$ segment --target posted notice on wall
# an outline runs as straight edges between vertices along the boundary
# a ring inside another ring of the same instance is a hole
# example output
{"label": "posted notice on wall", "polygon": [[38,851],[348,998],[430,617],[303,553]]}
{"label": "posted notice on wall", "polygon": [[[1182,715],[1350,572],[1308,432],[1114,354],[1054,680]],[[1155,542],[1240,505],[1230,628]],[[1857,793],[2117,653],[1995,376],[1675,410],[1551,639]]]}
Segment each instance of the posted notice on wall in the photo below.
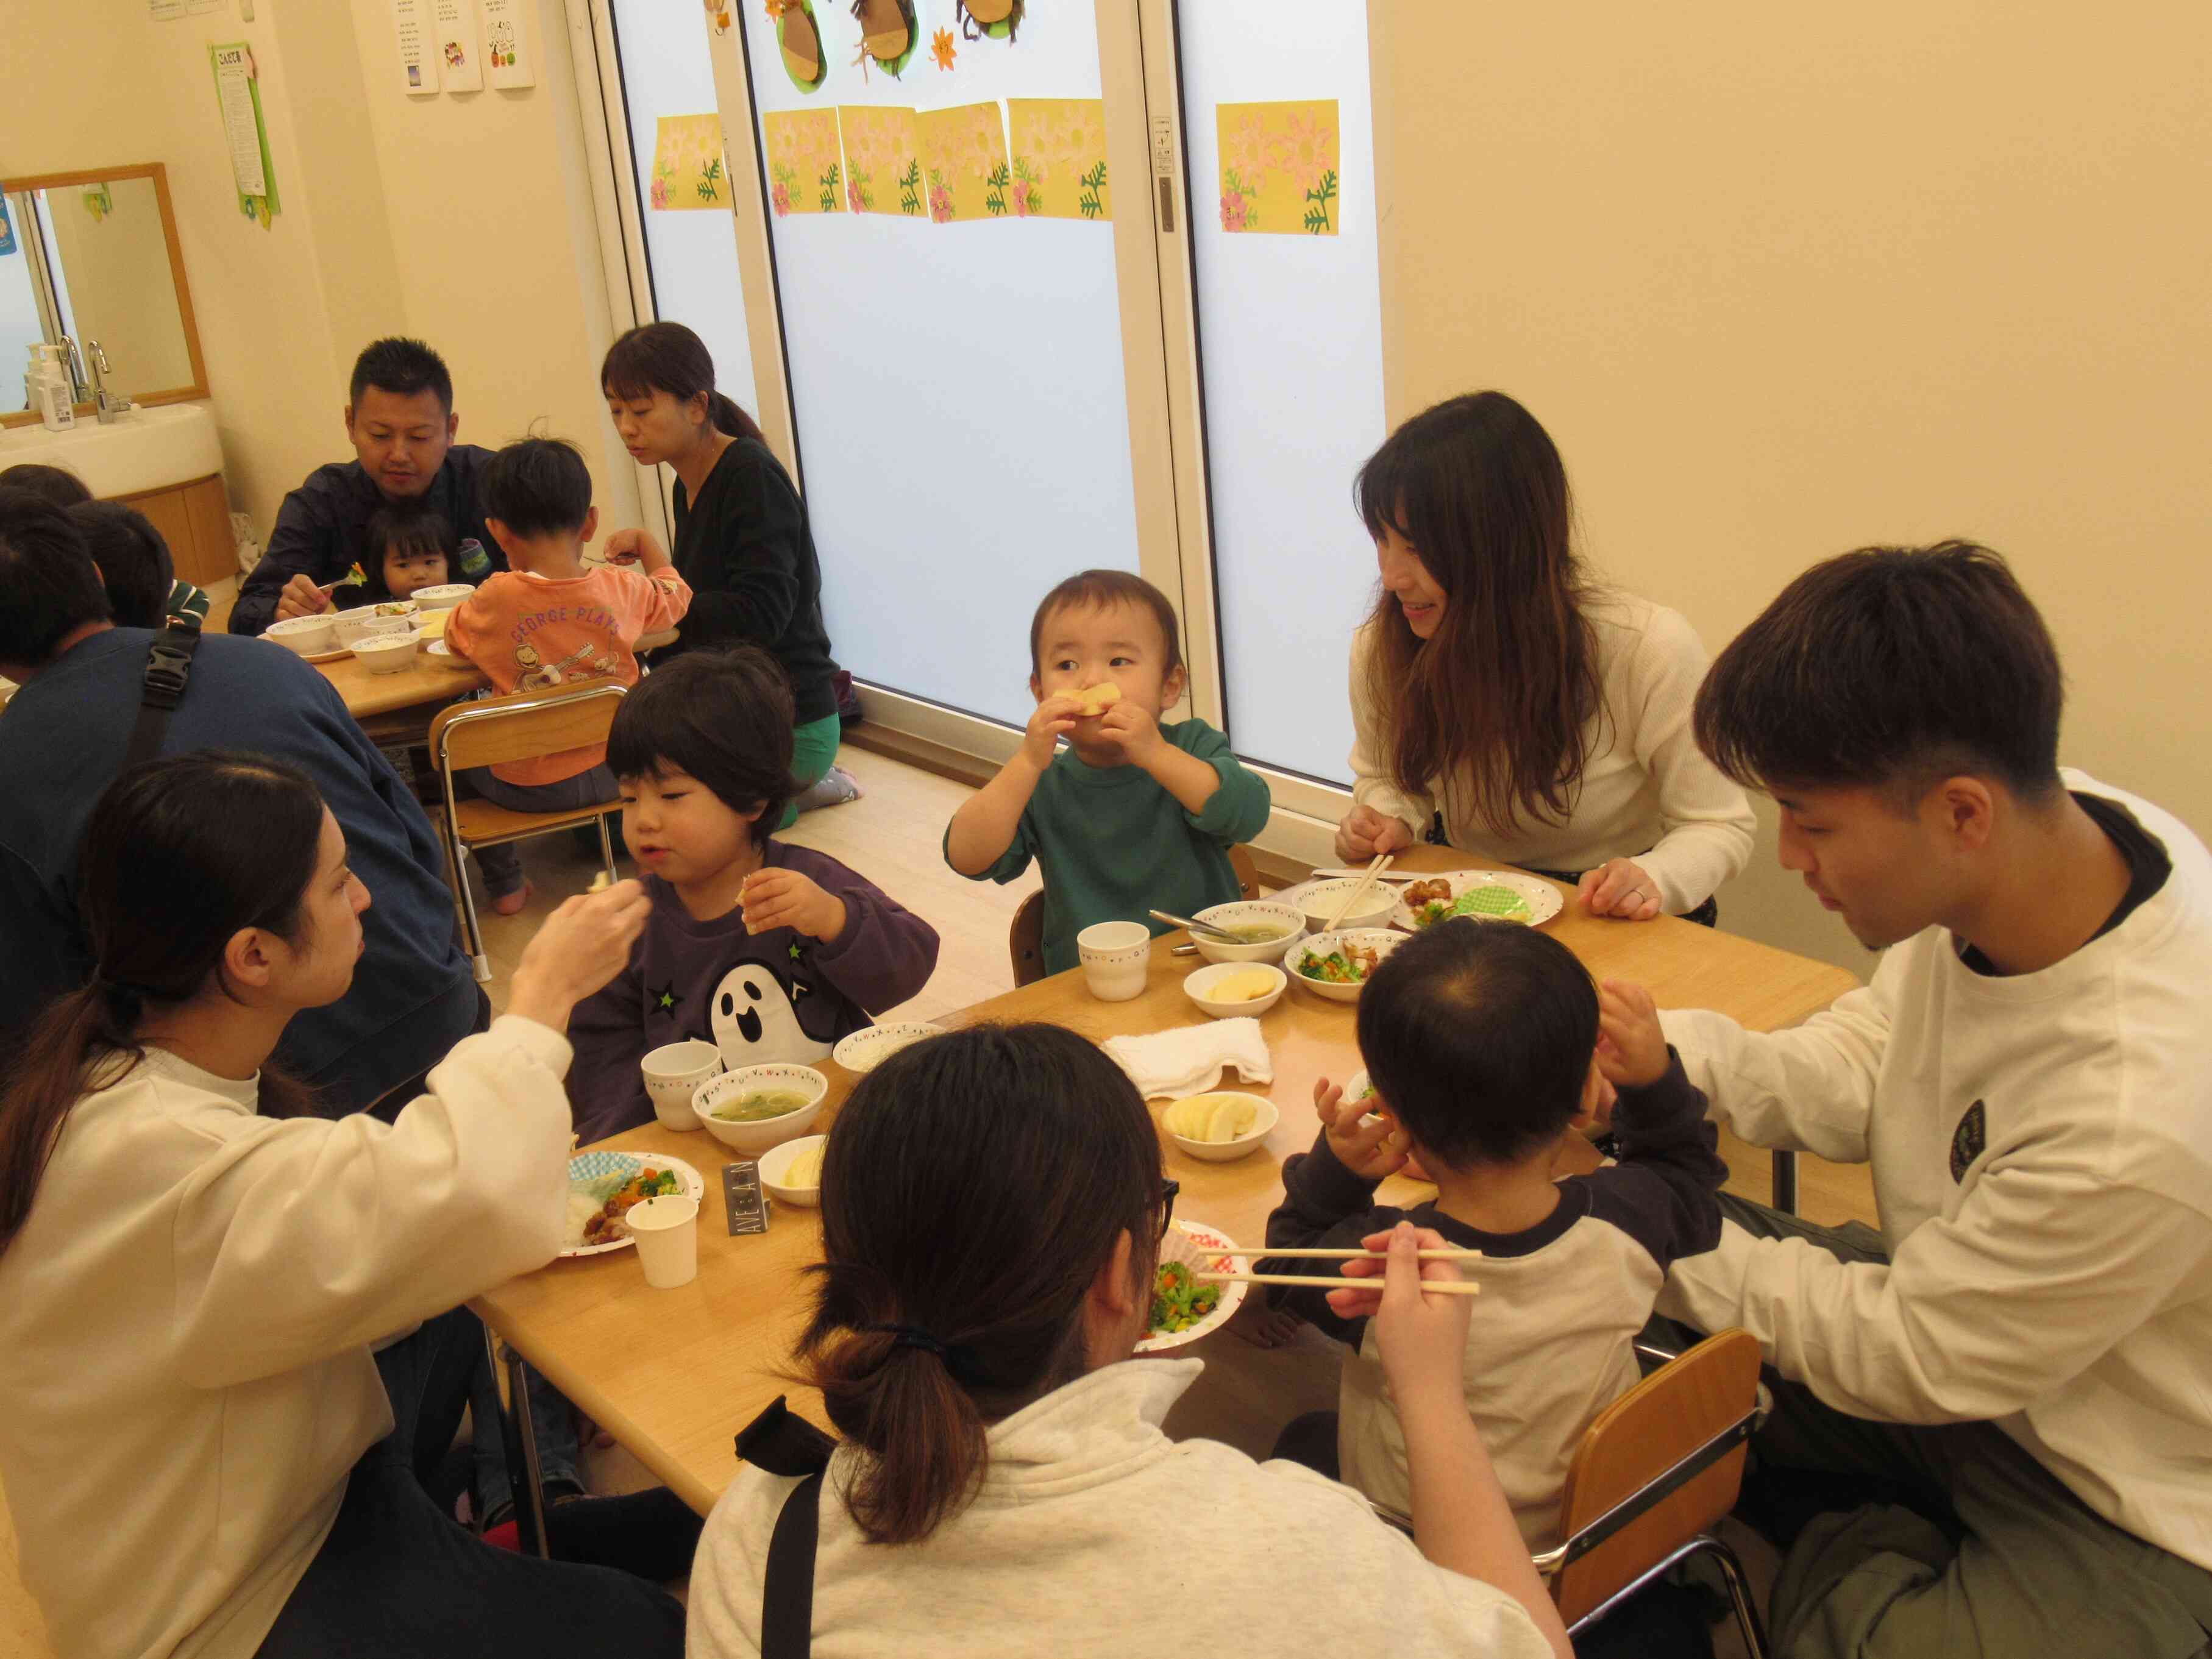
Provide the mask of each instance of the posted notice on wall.
{"label": "posted notice on wall", "polygon": [[483,65],[481,61],[477,0],[430,0],[439,70],[446,91],[456,93],[480,91],[484,84]]}
{"label": "posted notice on wall", "polygon": [[263,197],[269,191],[262,156],[262,130],[252,83],[256,73],[251,50],[245,42],[214,46],[210,48],[226,139],[237,188],[241,196]]}
{"label": "posted notice on wall", "polygon": [[434,96],[441,88],[428,12],[431,0],[392,0],[395,28],[402,74],[403,89],[411,96]]}
{"label": "posted notice on wall", "polygon": [[483,46],[489,82],[494,89],[514,89],[535,86],[534,58],[527,29],[528,0],[481,0],[483,30]]}

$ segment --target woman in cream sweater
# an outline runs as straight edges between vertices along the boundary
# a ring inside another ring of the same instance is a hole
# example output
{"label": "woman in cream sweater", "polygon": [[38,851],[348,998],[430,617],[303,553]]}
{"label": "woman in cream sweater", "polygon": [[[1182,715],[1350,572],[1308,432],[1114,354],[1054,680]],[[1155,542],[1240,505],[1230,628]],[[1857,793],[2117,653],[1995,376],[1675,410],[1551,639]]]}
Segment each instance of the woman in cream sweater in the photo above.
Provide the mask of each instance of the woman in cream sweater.
{"label": "woman in cream sweater", "polygon": [[[816,1306],[795,1359],[846,1439],[830,1455],[823,1480],[794,1479],[823,1460],[757,1425],[745,1436],[745,1462],[710,1516],[690,1583],[690,1659],[854,1659],[959,1650],[1006,1656],[1183,1652],[1216,1656],[1571,1659],[1566,1635],[1531,1561],[1463,1401],[1468,1298],[1423,1294],[1421,1280],[1457,1274],[1413,1253],[1437,1237],[1407,1226],[1366,1242],[1389,1253],[1381,1289],[1337,1291],[1340,1314],[1376,1316],[1379,1348],[1407,1432],[1415,1541],[1384,1527],[1357,1493],[1292,1464],[1259,1463],[1216,1442],[1170,1440],[1161,1421],[1203,1367],[1182,1357],[1126,1363],[1148,1328],[1158,1261],[1176,1189],[1163,1179],[1158,1135],[1133,1085],[1088,1039],[1056,1026],[961,1030],[906,1048],[860,1082],[830,1132],[821,1181],[823,1255]],[[1364,1277],[1384,1265],[1372,1257],[1346,1267]]]}
{"label": "woman in cream sweater", "polygon": [[343,835],[303,775],[262,757],[204,752],[136,767],[111,785],[90,818],[80,865],[94,977],[49,1007],[0,1102],[0,1473],[18,1527],[22,1571],[63,1657],[347,1654],[362,1659],[419,1653],[679,1654],[682,1612],[642,1580],[495,1551],[439,1513],[416,1478],[446,1450],[483,1352],[481,1328],[457,1304],[553,1256],[563,1235],[569,1116],[562,1089],[568,1010],[620,969],[647,909],[635,883],[562,906],[532,942],[514,976],[506,1015],[457,1046],[395,1121],[319,1116],[301,1090],[265,1064],[289,1019],[343,996],[352,979],[370,896],[348,867]]}
{"label": "woman in cream sweater", "polygon": [[1697,750],[1689,714],[1708,659],[1680,614],[1633,596],[1591,586],[1570,548],[1571,501],[1562,461],[1545,429],[1511,397],[1488,392],[1450,399],[1407,421],[1364,466],[1356,484],[1361,514],[1377,546],[1382,592],[1352,647],[1354,808],[1340,823],[1335,852],[1346,861],[1404,848],[1426,836],[1470,852],[1576,881],[1580,901],[1591,913],[1639,921],[1670,912],[1710,921],[1711,894],[1749,860],[1754,821],[1747,797]]}

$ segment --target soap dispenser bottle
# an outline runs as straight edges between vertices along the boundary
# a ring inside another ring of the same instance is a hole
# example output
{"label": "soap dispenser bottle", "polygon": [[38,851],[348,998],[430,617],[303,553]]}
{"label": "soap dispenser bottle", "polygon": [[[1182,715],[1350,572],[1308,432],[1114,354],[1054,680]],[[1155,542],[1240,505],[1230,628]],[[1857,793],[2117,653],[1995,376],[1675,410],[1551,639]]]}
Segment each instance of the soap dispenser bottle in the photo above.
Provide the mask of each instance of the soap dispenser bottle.
{"label": "soap dispenser bottle", "polygon": [[48,430],[59,432],[73,428],[76,419],[72,385],[60,345],[40,342],[31,346],[31,368],[26,378],[30,404],[39,414],[43,426]]}

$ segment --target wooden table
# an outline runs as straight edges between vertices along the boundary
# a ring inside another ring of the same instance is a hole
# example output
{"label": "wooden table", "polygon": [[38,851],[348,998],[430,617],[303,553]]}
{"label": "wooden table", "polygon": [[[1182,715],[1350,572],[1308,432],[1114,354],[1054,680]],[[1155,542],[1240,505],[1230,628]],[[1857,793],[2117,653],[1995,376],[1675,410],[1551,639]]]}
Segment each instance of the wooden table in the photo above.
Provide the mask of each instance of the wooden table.
{"label": "wooden table", "polygon": [[[349,712],[371,736],[383,741],[422,741],[438,709],[490,684],[488,676],[465,659],[453,666],[418,651],[414,665],[405,671],[372,674],[362,660],[349,654],[315,665],[341,694]],[[637,650],[648,651],[672,642],[677,630],[666,629],[643,635],[637,641]]]}
{"label": "wooden table", "polygon": [[[720,1211],[719,1169],[734,1155],[703,1133],[673,1133],[654,1123],[602,1143],[610,1148],[677,1155],[697,1168],[711,1187],[699,1227],[699,1274],[691,1285],[668,1292],[647,1291],[631,1251],[557,1262],[484,1295],[472,1305],[490,1325],[692,1506],[704,1513],[735,1472],[734,1434],[780,1392],[819,1421],[818,1395],[775,1377],[806,1315],[811,1291],[802,1272],[820,1256],[819,1212],[777,1205],[768,1237],[728,1237]],[[1857,982],[1844,970],[1670,918],[1640,924],[1595,920],[1577,911],[1570,894],[1565,914],[1547,927],[1600,976],[1644,981],[1664,1006],[1715,1007],[1760,1030],[1787,1026],[1820,1009]],[[1352,1005],[1328,1001],[1295,983],[1261,1021],[1275,1067],[1272,1085],[1249,1085],[1278,1106],[1281,1120],[1261,1151],[1230,1164],[1194,1161],[1164,1139],[1165,1172],[1182,1184],[1176,1213],[1214,1224],[1241,1242],[1257,1242],[1280,1192],[1280,1163],[1310,1145],[1318,1127],[1310,1096],[1317,1075],[1342,1079],[1358,1067]],[[1049,1020],[1097,1039],[1201,1023],[1204,1018],[1182,991],[1182,979],[1202,959],[1170,956],[1182,933],[1155,940],[1147,991],[1139,1000],[1108,1004],[1091,997],[1079,970],[1055,975],[938,1022],[950,1027],[986,1021]],[[1419,871],[1479,867],[1482,862],[1447,848],[1425,847],[1403,854],[1401,866]],[[855,1079],[825,1059],[830,1106],[815,1128],[824,1129]],[[1401,1180],[1383,1186],[1385,1202],[1430,1190]]]}

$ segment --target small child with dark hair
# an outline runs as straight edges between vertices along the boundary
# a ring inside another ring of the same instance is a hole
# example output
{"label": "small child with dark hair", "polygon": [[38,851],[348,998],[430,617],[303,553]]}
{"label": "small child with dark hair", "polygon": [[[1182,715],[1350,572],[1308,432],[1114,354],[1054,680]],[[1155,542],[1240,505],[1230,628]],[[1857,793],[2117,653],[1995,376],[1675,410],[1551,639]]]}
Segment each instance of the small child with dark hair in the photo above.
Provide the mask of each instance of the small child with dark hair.
{"label": "small child with dark hair", "polygon": [[1047,594],[1032,617],[1030,690],[1037,703],[1019,750],[951,819],[943,843],[947,864],[971,879],[1012,882],[1036,860],[1044,876],[1043,963],[1053,974],[1078,965],[1077,933],[1100,921],[1144,922],[1156,935],[1170,927],[1151,918],[1153,908],[1188,915],[1241,896],[1228,848],[1255,836],[1267,823],[1272,805],[1267,785],[1238,762],[1224,734],[1196,718],[1162,726],[1161,714],[1182,697],[1187,683],[1173,605],[1154,585],[1125,571],[1091,569],[1066,580]]}
{"label": "small child with dark hair", "polygon": [[380,602],[409,599],[422,588],[447,585],[460,562],[460,544],[453,526],[441,514],[413,502],[382,507],[369,518],[365,534],[365,557],[361,565],[362,581],[342,581],[332,591],[332,599],[339,609],[352,609]]}
{"label": "small child with dark hair", "polygon": [[623,702],[608,737],[607,763],[621,782],[624,836],[654,908],[626,971],[574,1012],[568,1032],[574,1051],[568,1081],[578,1136],[587,1144],[653,1118],[638,1064],[649,1049],[696,1037],[714,1042],[727,1069],[771,1062],[813,1063],[877,1014],[919,994],[935,969],[937,932],[834,857],[773,839],[785,805],[798,787],[792,775],[793,704],[790,684],[775,659],[757,647],[695,650],[659,667]]}
{"label": "small child with dark hair", "polygon": [[[598,530],[589,471],[574,446],[556,439],[526,438],[501,449],[486,463],[477,479],[477,502],[511,568],[494,574],[454,610],[444,632],[449,648],[471,659],[501,694],[605,680],[634,687],[641,676],[634,646],[641,635],[675,627],[689,608],[692,592],[658,545],[648,547],[639,568],[584,564],[583,548]],[[611,799],[617,787],[602,745],[593,744],[536,758],[477,769],[467,775],[478,794],[512,811],[540,811],[585,807]],[[530,896],[514,845],[477,849],[493,909],[503,915],[520,912]]]}
{"label": "small child with dark hair", "polygon": [[116,626],[158,629],[171,618],[204,624],[210,597],[198,586],[175,577],[171,553],[161,533],[143,515],[120,502],[88,501],[69,508],[70,517],[82,533],[109,598],[112,619]]}
{"label": "small child with dark hair", "polygon": [[0,489],[24,490],[65,511],[94,500],[91,491],[76,474],[62,467],[36,463],[20,463],[0,470]]}
{"label": "small child with dark hair", "polygon": [[[1285,1197],[1268,1219],[1270,1247],[1352,1246],[1405,1218],[1482,1255],[1462,1267],[1480,1289],[1468,1334],[1466,1400],[1532,1551],[1556,1545],[1561,1485],[1577,1443],[1595,1416],[1640,1380],[1632,1341],[1649,1320],[1670,1262],[1716,1248],[1722,1221],[1716,1194],[1727,1176],[1700,1094],[1667,1046],[1649,996],[1632,986],[1595,987],[1575,955],[1548,935],[1514,923],[1463,919],[1442,923],[1399,945],[1371,975],[1358,1004],[1357,1030],[1373,1095],[1352,1101],[1325,1078],[1315,1085],[1323,1133],[1283,1167]],[[1368,1322],[1337,1317],[1322,1292],[1294,1290],[1273,1299],[1348,1345],[1337,1413],[1294,1422],[1278,1447],[1404,1513],[1412,1509],[1405,1445]],[[1562,1134],[1602,1121],[1610,1106],[1620,1161],[1561,1181],[1552,1171]],[[1437,1198],[1407,1211],[1374,1203],[1375,1187],[1416,1155],[1438,1188]],[[1333,1414],[1334,1455],[1315,1441]]]}

